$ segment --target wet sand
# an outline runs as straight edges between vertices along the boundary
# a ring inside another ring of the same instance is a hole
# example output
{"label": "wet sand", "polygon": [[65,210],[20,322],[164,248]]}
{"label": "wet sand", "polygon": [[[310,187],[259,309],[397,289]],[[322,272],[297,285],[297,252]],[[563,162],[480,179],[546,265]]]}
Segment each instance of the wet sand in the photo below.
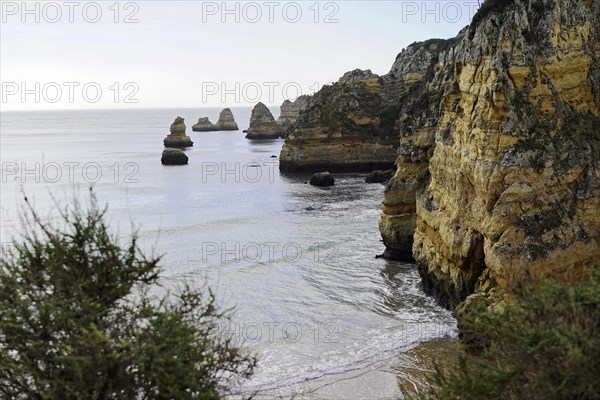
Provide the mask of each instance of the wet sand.
{"label": "wet sand", "polygon": [[410,393],[416,393],[427,388],[426,375],[434,370],[436,364],[443,369],[450,368],[456,363],[457,357],[463,348],[457,338],[449,338],[425,342],[406,352],[400,353],[392,359],[380,361],[366,368],[326,376],[296,384],[256,394],[252,399],[263,400],[295,399],[302,400],[388,400],[397,400],[403,398],[401,387]]}

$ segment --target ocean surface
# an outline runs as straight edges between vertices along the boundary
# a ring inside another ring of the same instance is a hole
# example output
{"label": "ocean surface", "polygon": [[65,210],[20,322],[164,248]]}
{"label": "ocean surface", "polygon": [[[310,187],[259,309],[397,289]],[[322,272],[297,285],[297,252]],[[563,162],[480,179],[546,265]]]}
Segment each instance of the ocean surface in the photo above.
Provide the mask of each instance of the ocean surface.
{"label": "ocean surface", "polygon": [[[19,230],[23,194],[29,198],[43,217],[75,196],[85,200],[92,185],[101,203],[109,206],[108,219],[113,230],[126,240],[132,229],[139,229],[145,251],[163,254],[164,283],[176,285],[186,281],[198,286],[209,285],[215,292],[222,308],[235,307],[231,322],[222,326],[222,332],[260,358],[255,376],[235,390],[241,393],[277,388],[328,375],[368,367],[379,360],[393,357],[431,339],[455,335],[455,319],[420,291],[416,266],[374,258],[384,250],[377,223],[383,197],[383,184],[364,184],[364,174],[336,175],[335,187],[319,188],[308,185],[309,175],[285,175],[278,173],[278,158],[283,140],[248,141],[242,132],[248,125],[251,108],[231,108],[241,130],[232,132],[192,132],[191,127],[200,116],[207,116],[216,123],[220,109],[178,109],[4,112],[0,116],[0,154],[2,174],[0,197],[2,249]],[[194,147],[187,150],[189,166],[161,166],[162,141],[177,115],[184,117]]]}

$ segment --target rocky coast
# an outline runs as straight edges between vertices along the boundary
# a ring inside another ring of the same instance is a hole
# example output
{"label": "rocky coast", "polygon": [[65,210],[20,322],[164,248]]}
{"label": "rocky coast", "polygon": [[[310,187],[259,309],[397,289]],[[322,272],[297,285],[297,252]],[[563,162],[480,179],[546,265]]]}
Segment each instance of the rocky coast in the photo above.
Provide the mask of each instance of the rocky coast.
{"label": "rocky coast", "polygon": [[433,39],[412,44],[398,55],[389,73],[380,77],[368,70],[353,70],[313,95],[289,131],[280,155],[281,172],[354,171],[386,170],[395,164],[397,172],[387,183],[379,225],[385,247],[385,258],[416,262],[426,290],[448,308],[459,310],[474,302],[496,302],[526,275],[574,275],[600,258],[600,2],[587,0],[535,1],[487,1],[468,26],[451,39]]}

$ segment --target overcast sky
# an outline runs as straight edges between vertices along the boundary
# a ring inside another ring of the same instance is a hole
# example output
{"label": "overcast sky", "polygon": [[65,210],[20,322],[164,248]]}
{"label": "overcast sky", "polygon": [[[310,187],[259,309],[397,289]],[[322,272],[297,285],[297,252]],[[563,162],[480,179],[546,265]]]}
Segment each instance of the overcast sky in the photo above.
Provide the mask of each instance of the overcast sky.
{"label": "overcast sky", "polygon": [[2,20],[0,36],[0,73],[2,84],[2,110],[37,109],[87,109],[91,108],[236,106],[251,105],[259,101],[269,104],[280,104],[283,99],[303,93],[311,93],[321,85],[337,80],[344,72],[357,68],[369,69],[378,74],[387,74],[398,52],[411,43],[435,37],[444,38],[452,37],[467,24],[477,6],[477,1],[462,0],[458,1],[347,1],[325,2],[304,1],[210,2],[193,1],[77,2],[30,2],[24,10],[22,2],[2,1]]}

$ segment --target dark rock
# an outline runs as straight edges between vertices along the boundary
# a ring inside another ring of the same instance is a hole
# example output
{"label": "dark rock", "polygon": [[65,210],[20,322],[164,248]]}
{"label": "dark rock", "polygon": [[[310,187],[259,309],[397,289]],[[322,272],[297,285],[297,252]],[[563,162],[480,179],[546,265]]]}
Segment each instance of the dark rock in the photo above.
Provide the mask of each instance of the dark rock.
{"label": "dark rock", "polygon": [[165,148],[162,153],[161,162],[164,165],[184,165],[188,164],[188,156],[181,149],[175,148]]}
{"label": "dark rock", "polygon": [[314,186],[325,187],[334,185],[334,177],[328,172],[320,172],[322,173],[318,173],[314,174],[310,181],[310,184]]}
{"label": "dark rock", "polygon": [[394,170],[388,170],[384,171],[380,170],[375,170],[377,171],[373,171],[366,177],[365,182],[368,183],[384,183],[386,182],[394,176],[395,172]]}

